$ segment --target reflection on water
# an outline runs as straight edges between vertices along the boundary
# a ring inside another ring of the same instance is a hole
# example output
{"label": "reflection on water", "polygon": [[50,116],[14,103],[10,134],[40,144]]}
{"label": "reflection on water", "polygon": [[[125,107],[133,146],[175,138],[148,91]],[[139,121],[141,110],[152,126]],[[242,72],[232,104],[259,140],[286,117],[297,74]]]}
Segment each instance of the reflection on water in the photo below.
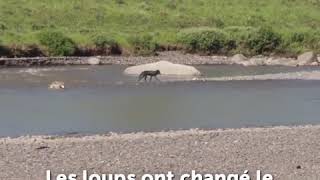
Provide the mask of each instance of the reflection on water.
{"label": "reflection on water", "polygon": [[[0,136],[13,136],[29,134],[60,134],[72,132],[87,133],[102,133],[110,131],[122,132],[135,131],[157,131],[171,129],[204,128],[222,128],[256,126],[285,125],[319,123],[320,81],[248,81],[226,82],[191,82],[136,84],[136,78],[125,76],[121,73],[125,66],[102,66],[94,67],[82,66],[80,67],[58,67],[54,69],[0,69]],[[202,66],[198,68],[207,76],[241,75],[283,72],[301,70],[314,70],[314,68],[303,68],[299,69],[284,67],[257,67],[247,68],[235,66]],[[61,80],[66,82],[68,89],[62,92],[47,90],[47,84],[55,80]],[[120,81],[125,83],[121,85],[116,83]]]}

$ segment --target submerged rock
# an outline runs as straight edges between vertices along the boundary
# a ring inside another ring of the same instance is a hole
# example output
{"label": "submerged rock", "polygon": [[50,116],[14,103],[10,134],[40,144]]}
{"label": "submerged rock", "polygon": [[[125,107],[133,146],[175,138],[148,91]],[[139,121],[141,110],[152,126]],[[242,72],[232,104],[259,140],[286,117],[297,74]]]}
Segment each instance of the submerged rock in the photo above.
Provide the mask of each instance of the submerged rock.
{"label": "submerged rock", "polygon": [[137,75],[144,71],[149,70],[160,70],[161,74],[166,75],[180,75],[197,76],[201,74],[200,71],[195,68],[196,67],[185,65],[180,64],[176,64],[166,61],[158,61],[158,62],[140,65],[128,67],[129,68],[125,69],[124,73],[130,75]]}
{"label": "submerged rock", "polygon": [[50,84],[49,84],[48,88],[51,89],[57,90],[64,89],[65,88],[64,83],[65,82],[59,81],[55,81],[53,82]]}
{"label": "submerged rock", "polygon": [[91,57],[87,59],[87,63],[91,65],[98,65],[102,62],[99,61],[101,60],[95,57]]}
{"label": "submerged rock", "polygon": [[317,62],[317,57],[315,53],[311,51],[309,52],[304,53],[300,55],[299,55],[297,59],[298,63],[298,65],[302,66],[303,65],[310,65],[314,62]]}

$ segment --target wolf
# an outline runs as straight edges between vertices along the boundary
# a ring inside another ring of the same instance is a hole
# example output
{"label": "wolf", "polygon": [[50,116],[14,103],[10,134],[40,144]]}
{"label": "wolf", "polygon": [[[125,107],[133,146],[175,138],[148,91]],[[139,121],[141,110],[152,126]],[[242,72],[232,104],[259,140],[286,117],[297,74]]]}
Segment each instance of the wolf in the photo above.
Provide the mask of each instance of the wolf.
{"label": "wolf", "polygon": [[145,71],[141,72],[138,78],[138,81],[140,81],[144,78],[145,81],[147,81],[147,77],[150,76],[149,82],[151,81],[154,76],[158,81],[161,81],[157,78],[157,74],[158,75],[162,74],[160,72],[160,70],[156,70],[154,71]]}

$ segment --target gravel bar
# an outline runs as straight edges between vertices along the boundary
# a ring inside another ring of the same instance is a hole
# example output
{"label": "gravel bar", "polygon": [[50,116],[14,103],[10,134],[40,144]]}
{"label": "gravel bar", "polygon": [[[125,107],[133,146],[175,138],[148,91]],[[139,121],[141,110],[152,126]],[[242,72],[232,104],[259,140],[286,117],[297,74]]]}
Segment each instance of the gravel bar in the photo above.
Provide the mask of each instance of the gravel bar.
{"label": "gravel bar", "polygon": [[[229,59],[225,56],[202,56],[194,54],[186,54],[176,51],[170,51],[168,52],[160,52],[158,56],[149,56],[145,57],[141,56],[98,56],[101,65],[110,65],[114,64],[119,65],[136,65],[155,62],[163,60],[166,61],[170,61],[174,63],[193,65],[208,65],[213,64],[211,65],[224,64],[232,64]],[[48,66],[71,65],[86,65],[91,64],[87,61],[89,57],[31,57],[29,58],[0,58],[0,67],[19,67],[42,66]]]}
{"label": "gravel bar", "polygon": [[320,178],[320,126],[315,126],[310,126],[230,129],[204,130],[188,130],[148,133],[116,134],[81,136],[65,136],[61,137],[49,136],[43,136],[11,138],[0,138],[0,180],[41,180],[45,179],[46,170],[51,170],[53,175],[75,173],[79,175],[86,169],[89,173],[107,174],[120,173],[125,174],[134,173],[139,177],[145,173],[166,173],[171,170],[176,176],[193,171],[200,173],[224,173],[228,174],[233,173],[243,174],[244,170],[249,170],[250,178],[254,179],[257,170],[274,175],[274,179],[289,180],[315,180]]}

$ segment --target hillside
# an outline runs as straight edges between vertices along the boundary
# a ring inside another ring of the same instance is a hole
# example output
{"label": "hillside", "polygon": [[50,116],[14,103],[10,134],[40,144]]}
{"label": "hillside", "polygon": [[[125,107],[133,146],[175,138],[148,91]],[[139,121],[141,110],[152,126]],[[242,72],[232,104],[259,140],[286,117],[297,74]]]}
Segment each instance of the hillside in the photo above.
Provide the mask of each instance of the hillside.
{"label": "hillside", "polygon": [[144,0],[30,0],[9,0],[11,1],[0,0],[0,43],[5,46],[36,44],[39,45],[39,41],[38,34],[45,31],[58,31],[71,38],[77,46],[88,46],[95,45],[94,39],[97,35],[106,36],[116,41],[123,47],[129,49],[133,46],[129,39],[133,36],[142,35],[149,33],[153,41],[161,45],[176,45],[178,32],[185,29],[202,27],[213,28],[223,31],[228,28],[236,26],[255,28],[265,27],[272,28],[272,31],[280,35],[282,40],[281,51],[297,53],[307,49],[320,50],[320,0],[314,0],[215,0],[160,0],[156,1]]}

